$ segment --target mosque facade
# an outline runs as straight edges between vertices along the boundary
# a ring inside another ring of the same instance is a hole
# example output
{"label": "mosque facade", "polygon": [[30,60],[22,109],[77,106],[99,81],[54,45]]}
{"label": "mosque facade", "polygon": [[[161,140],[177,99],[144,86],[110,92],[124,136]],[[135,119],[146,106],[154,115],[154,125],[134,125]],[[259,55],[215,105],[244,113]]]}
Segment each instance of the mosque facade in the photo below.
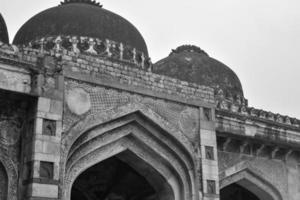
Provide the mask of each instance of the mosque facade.
{"label": "mosque facade", "polygon": [[156,63],[152,63],[144,39],[135,26],[122,17],[104,8],[99,3],[89,0],[64,0],[60,5],[43,11],[29,19],[19,30],[10,44],[4,17],[0,16],[0,196],[0,200],[300,200],[300,120],[287,116],[251,107],[244,95],[241,82],[238,77],[228,66],[213,58],[199,47],[192,45],[183,45],[172,50],[170,54]]}

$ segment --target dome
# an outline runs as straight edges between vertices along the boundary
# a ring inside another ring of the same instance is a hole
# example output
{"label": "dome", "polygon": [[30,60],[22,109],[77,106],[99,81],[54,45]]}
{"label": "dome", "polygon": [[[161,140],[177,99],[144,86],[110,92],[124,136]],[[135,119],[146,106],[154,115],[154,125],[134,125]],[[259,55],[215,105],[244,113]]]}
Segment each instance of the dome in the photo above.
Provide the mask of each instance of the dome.
{"label": "dome", "polygon": [[6,24],[3,17],[2,16],[0,12],[0,41],[4,43],[9,43],[9,38]]}
{"label": "dome", "polygon": [[168,57],[161,60],[154,64],[153,68],[153,72],[156,73],[169,76],[178,79],[189,82],[196,83],[196,84],[209,86],[216,89],[216,92],[222,89],[224,95],[228,96],[237,97],[238,95],[243,98],[243,93],[242,86],[239,79],[235,73],[228,67],[224,64],[211,57],[205,52],[198,47],[189,45],[183,45],[172,51],[172,52]]}
{"label": "dome", "polygon": [[128,21],[120,16],[105,9],[98,3],[93,2],[90,0],[65,0],[61,5],[48,9],[36,15],[26,22],[17,33],[13,42],[15,44],[26,44],[31,41],[41,37],[50,36],[65,35],[84,36],[96,38],[103,40],[107,39],[125,44],[135,48],[139,51],[143,52],[148,57],[148,52],[146,44],[142,36],[136,28]]}

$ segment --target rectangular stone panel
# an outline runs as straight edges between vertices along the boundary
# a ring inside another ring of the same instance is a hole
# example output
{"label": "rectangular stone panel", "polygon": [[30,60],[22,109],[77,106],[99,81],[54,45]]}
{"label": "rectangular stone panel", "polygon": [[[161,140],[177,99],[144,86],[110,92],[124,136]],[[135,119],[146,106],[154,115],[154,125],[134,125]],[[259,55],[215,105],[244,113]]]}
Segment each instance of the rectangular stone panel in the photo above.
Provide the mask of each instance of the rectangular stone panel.
{"label": "rectangular stone panel", "polygon": [[[32,183],[30,186],[31,190],[31,194],[30,196],[34,197],[51,198],[58,198],[58,186],[56,185],[43,184],[37,183]],[[30,194],[30,190],[29,193]]]}
{"label": "rectangular stone panel", "polygon": [[17,67],[13,67],[8,65],[2,64],[0,64],[0,88],[8,90],[15,91],[23,93],[29,93],[31,90],[31,77],[29,72],[21,68]]}

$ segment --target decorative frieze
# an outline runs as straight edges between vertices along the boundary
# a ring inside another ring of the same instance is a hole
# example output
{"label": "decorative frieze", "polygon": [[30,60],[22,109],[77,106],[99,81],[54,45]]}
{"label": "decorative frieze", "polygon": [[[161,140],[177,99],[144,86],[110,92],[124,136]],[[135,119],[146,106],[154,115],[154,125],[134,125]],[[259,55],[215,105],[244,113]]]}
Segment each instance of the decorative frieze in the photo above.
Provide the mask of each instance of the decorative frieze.
{"label": "decorative frieze", "polygon": [[[52,36],[43,38],[30,42],[28,46],[41,52],[45,54],[60,56],[66,54],[70,55],[75,54],[84,54],[99,57],[105,57],[114,59],[133,64],[137,66],[141,69],[151,71],[151,59],[145,56],[143,52],[138,51],[134,48],[108,39],[102,40],[95,38],[88,37],[66,36]],[[11,50],[13,53],[14,51],[12,48]]]}

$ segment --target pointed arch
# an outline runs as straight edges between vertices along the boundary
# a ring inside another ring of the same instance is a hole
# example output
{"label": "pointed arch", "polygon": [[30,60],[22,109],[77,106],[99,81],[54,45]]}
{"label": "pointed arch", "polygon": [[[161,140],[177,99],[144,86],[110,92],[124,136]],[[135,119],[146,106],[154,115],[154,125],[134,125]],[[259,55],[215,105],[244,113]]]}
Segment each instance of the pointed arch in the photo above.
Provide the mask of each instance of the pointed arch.
{"label": "pointed arch", "polygon": [[168,135],[170,137],[176,140],[181,143],[181,144],[189,154],[193,155],[193,149],[194,149],[192,144],[189,140],[181,131],[177,129],[170,123],[163,118],[158,114],[148,107],[142,104],[134,102],[136,103],[131,103],[109,110],[104,113],[99,113],[87,116],[73,126],[66,132],[62,138],[62,140],[64,147],[63,152],[68,153],[69,149],[77,139],[81,135],[86,132],[102,124],[104,124],[122,117],[127,116],[134,113],[139,113],[144,116],[150,121],[157,126],[164,130]]}
{"label": "pointed arch", "polygon": [[[196,185],[195,159],[192,153],[193,149],[192,145],[182,133],[172,127],[165,121],[147,108],[133,106],[125,109],[121,108],[126,113],[118,111],[113,113],[106,113],[99,118],[91,117],[96,121],[88,120],[89,124],[73,126],[73,131],[69,132],[70,135],[64,139],[65,147],[67,150],[62,158],[65,167],[63,171],[65,175],[64,180],[64,188],[67,188],[63,193],[65,199],[69,199],[72,185],[76,178],[87,169],[100,162],[113,156],[118,156],[134,168],[142,172],[138,167],[133,160],[139,160],[150,170],[157,173],[157,177],[161,177],[172,189],[174,200],[191,200],[197,198]],[[145,178],[151,183],[151,176],[144,174]]]}
{"label": "pointed arch", "polygon": [[239,185],[248,190],[257,196],[259,199],[264,200],[283,200],[282,196],[278,190],[269,182],[262,177],[259,172],[258,172],[254,169],[252,169],[249,165],[249,167],[241,169],[238,171],[236,171],[227,176],[223,177],[224,178],[220,180],[220,189],[224,188],[230,185],[235,183]]}

